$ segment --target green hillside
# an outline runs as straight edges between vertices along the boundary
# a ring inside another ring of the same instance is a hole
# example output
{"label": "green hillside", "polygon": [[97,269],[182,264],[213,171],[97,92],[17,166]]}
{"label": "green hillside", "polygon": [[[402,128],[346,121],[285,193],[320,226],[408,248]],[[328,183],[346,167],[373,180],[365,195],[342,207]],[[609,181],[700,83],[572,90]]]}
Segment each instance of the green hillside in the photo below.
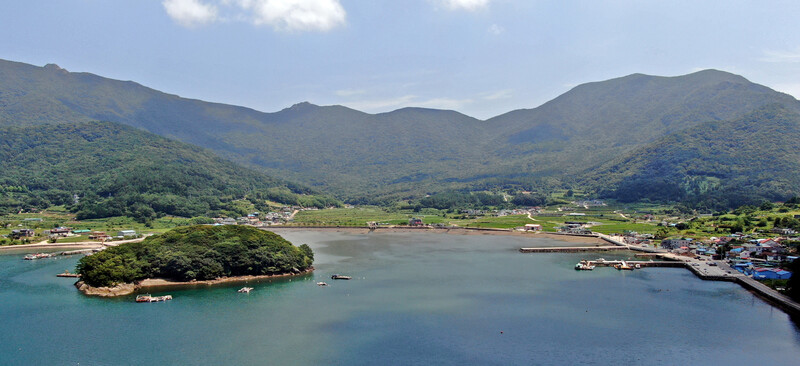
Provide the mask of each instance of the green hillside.
{"label": "green hillside", "polygon": [[496,154],[515,162],[519,168],[568,178],[600,163],[608,161],[626,152],[654,141],[659,138],[710,121],[733,119],[765,105],[776,103],[782,104],[793,110],[800,110],[800,103],[790,96],[751,82],[740,76],[716,70],[707,70],[673,78],[635,74],[605,81],[583,84],[535,109],[516,110],[486,121],[502,131],[493,142]]}
{"label": "green hillside", "polygon": [[649,200],[684,202],[707,208],[737,207],[744,204],[757,204],[764,200],[774,201],[787,199],[796,194],[800,188],[800,114],[776,104],[763,107],[740,118],[729,121],[714,121],[705,123],[662,138],[615,160],[586,175],[586,182],[596,188],[604,196],[627,202]]}
{"label": "green hillside", "polygon": [[225,213],[240,213],[248,207],[265,208],[265,200],[321,207],[338,203],[334,200],[317,195],[305,187],[273,178],[222,159],[203,149],[154,135],[131,127],[109,122],[87,122],[83,123],[24,127],[0,127],[0,210],[5,212],[56,205],[66,205],[81,218],[90,218],[127,215],[146,220],[165,214],[189,217]]}

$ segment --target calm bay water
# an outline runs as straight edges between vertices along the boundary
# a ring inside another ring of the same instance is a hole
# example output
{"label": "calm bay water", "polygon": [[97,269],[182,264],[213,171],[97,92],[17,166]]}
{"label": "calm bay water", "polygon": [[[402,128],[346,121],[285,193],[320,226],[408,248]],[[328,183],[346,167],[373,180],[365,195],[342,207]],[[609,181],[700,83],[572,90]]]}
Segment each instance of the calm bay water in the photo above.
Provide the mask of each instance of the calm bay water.
{"label": "calm bay water", "polygon": [[[513,237],[407,233],[352,234],[328,232],[279,231],[296,245],[307,243],[316,251],[316,273],[303,277],[255,284],[251,294],[237,294],[235,286],[166,291],[176,298],[166,303],[136,304],[131,297],[112,299],[87,298],[71,287],[74,280],[54,277],[65,269],[73,270],[78,257],[24,261],[21,254],[0,255],[0,365],[139,365],[151,362],[178,365],[449,365],[666,364],[794,364],[800,357],[800,332],[787,316],[733,283],[701,281],[682,268],[650,268],[626,273],[602,267],[590,272],[574,272],[572,265],[590,254],[520,254],[518,247],[559,244],[550,240]],[[354,276],[352,281],[330,281],[333,272]],[[327,281],[330,287],[315,286],[316,281]],[[616,258],[614,254],[601,253],[606,259]]]}

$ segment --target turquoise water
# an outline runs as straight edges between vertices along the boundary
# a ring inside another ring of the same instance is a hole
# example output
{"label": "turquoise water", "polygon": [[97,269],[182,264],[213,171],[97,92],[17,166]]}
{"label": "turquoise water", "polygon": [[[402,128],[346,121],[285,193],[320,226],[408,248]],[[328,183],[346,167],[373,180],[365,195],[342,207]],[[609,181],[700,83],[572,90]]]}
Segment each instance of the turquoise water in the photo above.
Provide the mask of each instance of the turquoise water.
{"label": "turquoise water", "polygon": [[[136,304],[131,297],[114,299],[86,298],[72,287],[73,279],[57,278],[55,274],[73,268],[78,257],[24,261],[21,254],[0,255],[0,365],[139,365],[151,362],[175,365],[446,365],[667,364],[795,364],[800,357],[800,332],[787,316],[733,283],[701,281],[682,268],[650,268],[626,273],[602,267],[590,272],[573,271],[572,266],[588,254],[520,254],[517,247],[555,244],[547,239],[412,233],[357,234],[286,231],[280,233],[296,244],[309,243],[315,250],[317,272],[305,277],[254,284],[250,294],[235,293],[243,285],[168,291],[175,299],[166,303]],[[354,276],[352,281],[330,281],[333,272]],[[328,281],[329,287],[315,286],[316,281]],[[625,255],[601,253],[607,259]]]}

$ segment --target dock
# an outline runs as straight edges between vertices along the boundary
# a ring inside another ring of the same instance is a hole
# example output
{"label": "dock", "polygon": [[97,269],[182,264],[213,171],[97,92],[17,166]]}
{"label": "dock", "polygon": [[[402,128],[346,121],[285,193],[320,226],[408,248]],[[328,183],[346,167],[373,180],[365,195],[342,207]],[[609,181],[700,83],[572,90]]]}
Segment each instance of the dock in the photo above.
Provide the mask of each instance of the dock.
{"label": "dock", "polygon": [[55,276],[60,277],[66,277],[77,278],[81,277],[81,275],[76,273],[71,273],[68,271],[64,271],[66,272],[58,274]]}
{"label": "dock", "polygon": [[519,251],[523,253],[543,253],[566,252],[584,252],[605,251],[609,251],[628,250],[628,246],[583,246],[581,247],[547,247],[525,248],[520,248]]}
{"label": "dock", "polygon": [[[578,252],[606,251],[615,250],[629,250],[637,252],[634,256],[655,258],[660,260],[625,261],[629,266],[648,267],[682,267],[688,269],[699,278],[703,280],[734,282],[793,317],[800,317],[800,304],[787,296],[778,292],[758,281],[739,272],[732,268],[724,261],[699,259],[675,254],[665,250],[656,248],[631,245],[626,244],[616,237],[598,233],[592,234],[612,245],[607,246],[591,247],[554,247],[532,248],[520,248],[520,252],[529,253]],[[589,265],[596,266],[613,266],[623,261],[609,260],[582,260]]]}
{"label": "dock", "polygon": [[682,262],[674,261],[656,261],[648,260],[650,261],[645,261],[601,260],[581,260],[582,264],[584,262],[591,266],[600,267],[613,267],[622,264],[624,261],[628,265],[634,267],[639,266],[636,268],[653,267],[683,267],[686,265]]}

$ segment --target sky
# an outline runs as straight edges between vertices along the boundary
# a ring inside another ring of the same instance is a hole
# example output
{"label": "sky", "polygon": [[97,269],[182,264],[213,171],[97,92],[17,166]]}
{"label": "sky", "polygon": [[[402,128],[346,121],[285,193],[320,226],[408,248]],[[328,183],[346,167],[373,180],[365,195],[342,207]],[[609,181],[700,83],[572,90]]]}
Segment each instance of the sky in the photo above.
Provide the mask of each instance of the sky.
{"label": "sky", "polygon": [[672,77],[710,68],[736,73],[753,81],[800,98],[800,1],[690,0],[653,1],[433,0],[5,0],[0,1],[0,58],[42,66],[51,62],[73,72],[89,72],[110,78],[133,81],[164,92],[190,98],[245,106],[270,113],[304,101],[320,105],[343,105],[370,113],[380,113],[410,106],[456,110],[482,120],[519,108],[534,108],[580,84],[640,73]]}

